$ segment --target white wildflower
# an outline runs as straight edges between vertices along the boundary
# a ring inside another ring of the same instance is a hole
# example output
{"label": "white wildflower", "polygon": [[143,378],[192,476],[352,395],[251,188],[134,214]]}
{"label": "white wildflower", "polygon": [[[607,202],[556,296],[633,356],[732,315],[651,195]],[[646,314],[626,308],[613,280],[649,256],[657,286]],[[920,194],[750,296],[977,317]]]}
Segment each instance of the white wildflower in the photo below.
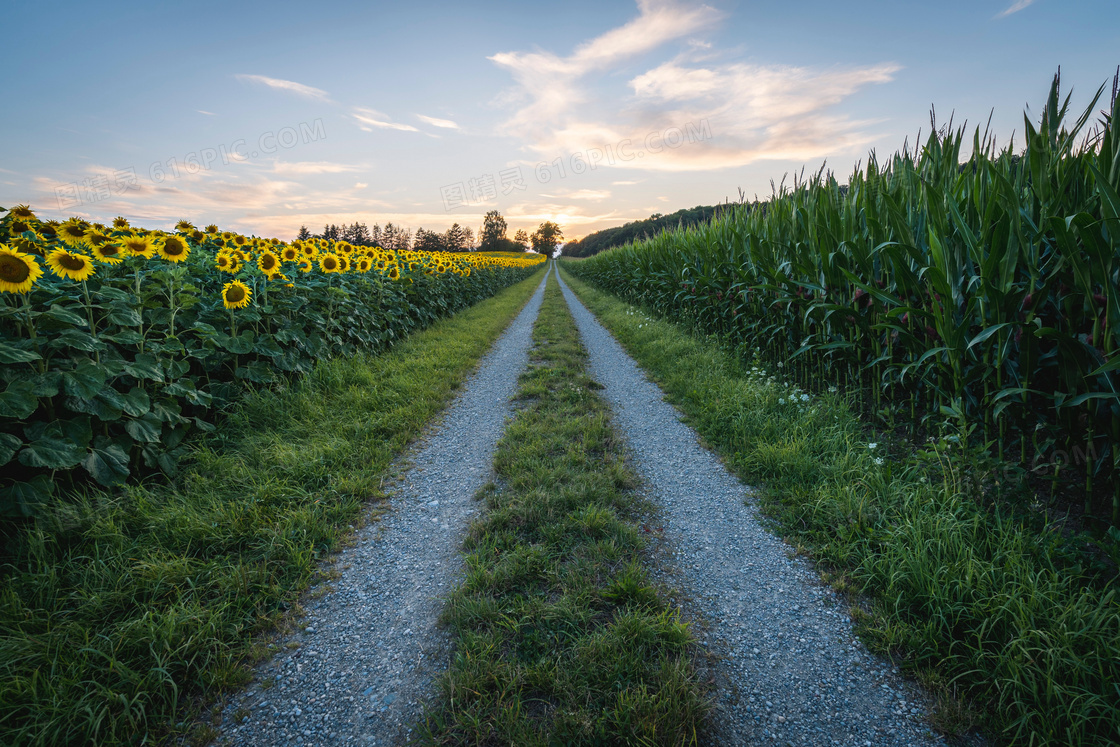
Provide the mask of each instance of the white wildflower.
{"label": "white wildflower", "polygon": [[868,448],[872,450],[876,449],[878,445],[878,443],[876,442],[872,442],[868,444]]}

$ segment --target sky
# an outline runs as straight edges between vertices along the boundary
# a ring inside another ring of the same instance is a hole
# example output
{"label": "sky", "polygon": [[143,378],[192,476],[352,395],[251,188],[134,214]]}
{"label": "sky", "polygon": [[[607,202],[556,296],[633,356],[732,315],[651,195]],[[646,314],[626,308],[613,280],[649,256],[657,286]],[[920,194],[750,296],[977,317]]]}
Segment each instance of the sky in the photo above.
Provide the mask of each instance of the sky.
{"label": "sky", "polygon": [[1079,113],[1120,65],[1120,8],[1114,0],[948,0],[936,4],[882,0],[755,2],[744,0],[568,0],[564,2],[331,2],[21,3],[7,8],[0,63],[7,72],[0,126],[0,206],[29,203],[42,219],[76,216],[105,223],[120,214],[142,227],[170,229],[179,218],[254,235],[292,239],[302,224],[317,232],[327,223],[387,223],[442,232],[454,222],[477,230],[487,210],[499,210],[512,231],[555,220],[568,240],[657,213],[771,194],[771,183],[826,166],[842,181],[873,152],[885,156],[929,133],[931,106],[939,121],[991,128],[1000,145],[1022,136],[1024,111],[1036,120],[1057,67]]}

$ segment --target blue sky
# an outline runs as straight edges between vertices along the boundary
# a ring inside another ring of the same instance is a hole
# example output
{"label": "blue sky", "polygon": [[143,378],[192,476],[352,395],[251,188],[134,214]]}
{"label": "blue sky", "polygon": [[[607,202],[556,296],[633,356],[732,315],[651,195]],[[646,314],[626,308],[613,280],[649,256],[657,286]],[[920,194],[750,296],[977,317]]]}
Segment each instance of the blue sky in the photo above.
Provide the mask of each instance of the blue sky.
{"label": "blue sky", "polygon": [[982,126],[994,107],[993,129],[1002,144],[1021,130],[1024,107],[1038,111],[1057,66],[1080,109],[1120,64],[1120,10],[1114,0],[974,0],[970,2],[698,2],[577,2],[390,3],[24,3],[6,9],[0,60],[8,72],[0,128],[0,206],[29,202],[41,217],[108,220],[119,214],[149,228],[168,228],[181,218],[258,235],[291,238],[302,224],[366,222],[444,230],[453,222],[477,228],[486,210],[501,210],[513,230],[556,219],[570,238],[660,212],[770,192],[770,180],[826,163],[843,178],[872,149],[886,155],[929,128],[929,109]]}

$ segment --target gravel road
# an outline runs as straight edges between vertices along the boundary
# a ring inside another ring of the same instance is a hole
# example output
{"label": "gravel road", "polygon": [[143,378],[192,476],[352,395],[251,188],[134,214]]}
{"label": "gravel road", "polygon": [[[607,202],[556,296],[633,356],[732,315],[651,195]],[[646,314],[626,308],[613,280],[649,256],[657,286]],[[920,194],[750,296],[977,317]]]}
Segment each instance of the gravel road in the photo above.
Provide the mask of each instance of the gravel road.
{"label": "gravel road", "polygon": [[435,694],[434,679],[447,668],[451,636],[436,626],[443,595],[456,583],[462,567],[459,553],[466,528],[477,507],[472,496],[491,478],[494,447],[504,429],[519,375],[527,365],[533,325],[543,299],[543,280],[526,306],[497,341],[436,426],[407,459],[411,466],[391,500],[389,512],[357,531],[354,544],[340,553],[334,566],[340,574],[329,593],[313,594],[305,606],[304,629],[284,641],[284,651],[260,667],[252,684],[224,708],[218,744],[241,745],[386,745],[403,743],[421,715],[424,700]]}
{"label": "gravel road", "polygon": [[807,561],[791,557],[791,547],[764,529],[750,491],[707,450],[623,349],[561,281],[563,291],[590,356],[590,373],[604,390],[649,497],[660,508],[665,540],[660,552],[669,561],[657,573],[662,582],[683,592],[685,614],[693,618],[711,669],[702,673],[714,679],[716,704],[711,721],[711,742],[720,745],[944,745],[925,722],[928,703],[916,687],[903,681],[891,664],[869,653],[855,636],[843,598],[824,585]]}

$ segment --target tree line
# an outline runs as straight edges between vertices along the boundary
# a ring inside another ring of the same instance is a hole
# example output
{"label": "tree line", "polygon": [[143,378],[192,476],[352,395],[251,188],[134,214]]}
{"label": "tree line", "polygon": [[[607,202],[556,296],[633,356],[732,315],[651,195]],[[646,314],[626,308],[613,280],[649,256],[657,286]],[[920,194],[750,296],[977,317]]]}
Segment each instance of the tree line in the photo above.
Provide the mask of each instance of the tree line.
{"label": "tree line", "polygon": [[630,222],[623,225],[594,232],[579,240],[567,242],[563,250],[564,256],[579,257],[589,257],[611,247],[624,245],[640,239],[650,238],[666,230],[686,227],[709,222],[729,205],[699,206],[689,209],[683,209],[668,215],[656,213],[645,219]]}
{"label": "tree line", "polygon": [[371,227],[359,222],[348,225],[326,224],[320,233],[314,234],[305,226],[301,226],[296,239],[318,238],[336,241],[344,241],[357,246],[379,246],[390,251],[493,251],[522,252],[530,250],[551,255],[563,237],[561,228],[554,222],[544,221],[531,236],[523,228],[516,231],[512,239],[507,237],[508,224],[498,210],[487,212],[477,234],[469,227],[462,227],[456,222],[443,233],[419,228],[415,232],[388,222],[383,227],[375,224]]}

